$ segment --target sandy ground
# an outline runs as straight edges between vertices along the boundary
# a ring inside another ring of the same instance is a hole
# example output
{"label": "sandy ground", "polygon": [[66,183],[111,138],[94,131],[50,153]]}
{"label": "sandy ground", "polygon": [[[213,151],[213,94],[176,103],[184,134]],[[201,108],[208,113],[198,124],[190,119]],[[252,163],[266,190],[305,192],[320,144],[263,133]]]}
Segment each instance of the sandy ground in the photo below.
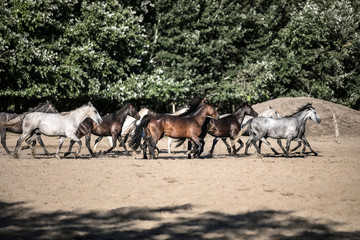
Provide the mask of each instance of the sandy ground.
{"label": "sandy ground", "polygon": [[[67,158],[61,160],[43,155],[41,147],[37,146],[37,155],[35,159],[31,156],[30,150],[21,150],[19,159],[14,159],[1,148],[0,159],[0,239],[360,239],[360,138],[341,138],[338,145],[332,136],[307,137],[314,150],[319,151],[319,156],[293,154],[291,158],[274,155],[263,145],[264,155],[261,159],[255,153],[249,156],[239,155],[234,157],[227,154],[224,144],[219,142],[215,150],[214,157],[210,158],[187,160],[183,147],[177,148],[173,154],[166,153],[167,139],[163,139],[158,143],[161,150],[158,160],[142,160],[140,153],[126,156],[122,150],[95,158],[90,158],[87,149],[83,148],[79,159]],[[44,141],[49,151],[54,153],[59,139],[44,137]],[[13,150],[19,135],[8,133],[8,147]],[[99,145],[98,150],[104,150],[109,146],[106,138]],[[205,152],[206,155],[213,139],[207,136]],[[65,141],[61,156],[67,148],[69,140]],[[269,141],[278,149],[274,141]]]}

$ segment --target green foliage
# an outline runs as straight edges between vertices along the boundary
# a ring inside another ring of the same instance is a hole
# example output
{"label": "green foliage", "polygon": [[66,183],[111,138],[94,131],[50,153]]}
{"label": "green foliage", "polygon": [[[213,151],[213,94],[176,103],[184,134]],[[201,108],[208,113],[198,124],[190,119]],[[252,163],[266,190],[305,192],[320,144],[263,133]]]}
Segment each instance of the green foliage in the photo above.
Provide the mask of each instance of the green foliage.
{"label": "green foliage", "polygon": [[176,0],[117,1],[113,0],[97,1],[45,0],[41,1],[23,0],[5,0],[0,2],[0,97],[11,99],[52,99],[62,102],[72,99],[83,101],[93,100],[113,103],[116,107],[130,101],[154,106],[183,105],[190,98],[206,95],[212,103],[229,111],[241,101],[255,103],[283,96],[309,96],[324,99],[360,109],[360,90],[359,61],[360,38],[359,34],[360,4],[353,0],[329,0],[274,1],[194,0],[190,1]]}

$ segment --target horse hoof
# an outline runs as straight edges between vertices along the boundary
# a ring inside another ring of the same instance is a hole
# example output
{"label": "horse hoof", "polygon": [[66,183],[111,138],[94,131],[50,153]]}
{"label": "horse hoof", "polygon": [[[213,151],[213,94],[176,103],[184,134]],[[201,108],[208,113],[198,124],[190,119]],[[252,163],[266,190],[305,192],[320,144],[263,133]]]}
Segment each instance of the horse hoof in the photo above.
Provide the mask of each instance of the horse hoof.
{"label": "horse hoof", "polygon": [[55,156],[57,159],[61,159],[59,155],[57,154],[55,154]]}
{"label": "horse hoof", "polygon": [[13,156],[16,160],[17,159],[19,158],[17,153],[14,153]]}
{"label": "horse hoof", "polygon": [[65,154],[64,152],[64,157],[66,157],[72,152],[66,152]]}

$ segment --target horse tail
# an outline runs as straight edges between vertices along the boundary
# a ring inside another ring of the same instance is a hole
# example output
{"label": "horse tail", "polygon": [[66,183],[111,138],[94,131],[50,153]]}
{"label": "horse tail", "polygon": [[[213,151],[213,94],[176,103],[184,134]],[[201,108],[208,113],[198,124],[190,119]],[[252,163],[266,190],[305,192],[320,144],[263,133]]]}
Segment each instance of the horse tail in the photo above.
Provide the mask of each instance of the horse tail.
{"label": "horse tail", "polygon": [[240,137],[246,133],[249,133],[251,125],[252,119],[251,119],[245,123],[242,127],[240,131],[236,137],[235,138],[233,142],[237,142],[240,138]]}
{"label": "horse tail", "polygon": [[17,124],[19,124],[19,122],[22,122],[25,116],[25,115],[22,114],[14,118],[9,121],[5,122],[0,122],[0,127],[11,127]]}
{"label": "horse tail", "polygon": [[129,145],[134,151],[137,150],[140,145],[143,132],[143,128],[147,127],[152,117],[152,114],[148,114],[150,115],[145,115],[138,126],[136,128],[134,134],[131,139]]}
{"label": "horse tail", "polygon": [[182,145],[182,143],[183,145],[186,140],[186,138],[180,138],[182,139],[178,139],[174,142],[176,143],[175,148],[176,148]]}

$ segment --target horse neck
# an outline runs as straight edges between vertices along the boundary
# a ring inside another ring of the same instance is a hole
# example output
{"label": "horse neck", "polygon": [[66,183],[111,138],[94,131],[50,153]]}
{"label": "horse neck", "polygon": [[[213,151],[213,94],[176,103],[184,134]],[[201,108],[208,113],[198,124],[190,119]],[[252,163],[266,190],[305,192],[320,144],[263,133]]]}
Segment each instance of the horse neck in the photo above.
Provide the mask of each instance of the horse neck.
{"label": "horse neck", "polygon": [[148,114],[150,111],[149,109],[144,109],[146,110],[142,110],[139,112],[140,118],[141,118]]}
{"label": "horse neck", "polygon": [[297,118],[300,126],[303,125],[307,124],[306,123],[306,120],[310,117],[309,112],[308,114],[307,110],[304,110],[304,111],[297,113],[292,117]]}
{"label": "horse neck", "polygon": [[237,121],[241,124],[243,121],[245,117],[246,113],[244,110],[244,108],[242,108],[238,110],[234,115],[235,116]]}
{"label": "horse neck", "polygon": [[273,110],[269,109],[265,111],[258,115],[261,116],[266,117],[270,117],[274,118],[275,115],[275,119],[277,117]]}
{"label": "horse neck", "polygon": [[205,120],[208,115],[207,107],[205,106],[203,106],[194,113],[193,116],[196,122],[197,121],[201,126],[205,121]]}
{"label": "horse neck", "polygon": [[121,109],[117,111],[113,114],[113,118],[116,120],[120,119],[124,117],[125,118],[128,114],[129,110],[127,109],[121,108]]}
{"label": "horse neck", "polygon": [[89,113],[89,109],[88,107],[84,107],[79,109],[74,110],[69,113],[69,117],[71,117],[76,121],[74,122],[78,125],[82,122],[87,118],[90,118]]}

